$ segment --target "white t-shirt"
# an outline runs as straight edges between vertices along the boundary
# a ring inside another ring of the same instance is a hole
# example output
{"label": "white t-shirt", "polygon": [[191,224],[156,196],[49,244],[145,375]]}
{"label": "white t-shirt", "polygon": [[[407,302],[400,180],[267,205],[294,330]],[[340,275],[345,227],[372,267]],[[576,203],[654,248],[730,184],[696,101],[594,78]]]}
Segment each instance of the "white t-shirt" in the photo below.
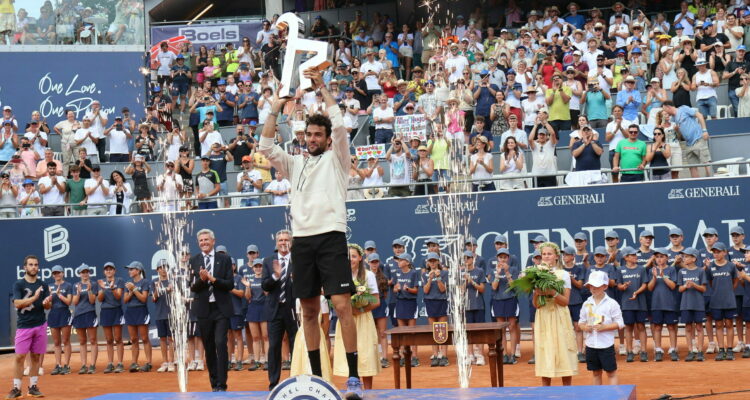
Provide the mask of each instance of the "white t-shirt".
{"label": "white t-shirt", "polygon": [[360,71],[366,73],[370,71],[374,71],[377,75],[369,75],[365,77],[365,80],[368,90],[382,90],[378,82],[378,76],[383,68],[382,64],[376,60],[371,63],[368,61],[364,62],[361,66]]}
{"label": "white t-shirt", "polygon": [[366,282],[364,283],[370,291],[370,294],[377,296],[379,293],[377,283],[377,279],[375,275],[372,271],[367,270],[366,272],[365,270],[365,278]]}
{"label": "white t-shirt", "polygon": [[605,78],[612,78],[613,76],[611,70],[608,68],[604,67],[601,74],[599,73],[597,67],[589,71],[588,78],[597,78],[601,90],[609,92],[611,87]]}
{"label": "white t-shirt", "polygon": [[[19,205],[26,199],[29,198],[28,204],[38,204],[40,197],[39,193],[35,190],[27,194],[25,190],[20,190],[16,198]],[[40,215],[39,207],[24,207],[19,210],[19,216],[23,217],[36,216]]]}
{"label": "white t-shirt", "polygon": [[[553,35],[556,34],[561,34],[561,27],[556,25],[554,26],[553,26],[547,31],[546,38],[551,41],[553,39]],[[542,27],[546,27],[553,24],[552,20],[548,18],[544,22]],[[565,23],[565,21],[558,17],[556,23],[563,24]]]}
{"label": "white t-shirt", "polygon": [[92,178],[85,180],[84,187],[85,189],[97,188],[94,192],[88,195],[88,203],[94,204],[97,203],[103,203],[107,201],[102,188],[109,188],[109,182],[105,179],[102,180],[102,187],[97,187],[98,184],[97,181]]}
{"label": "white t-shirt", "polygon": [[413,41],[414,37],[415,36],[411,33],[406,34],[406,37],[404,33],[400,33],[397,37],[399,41],[403,41],[403,42],[400,47],[405,47],[409,48],[413,47],[409,45],[409,40]]}
{"label": "white t-shirt", "polygon": [[109,132],[109,145],[111,154],[129,154],[128,140],[127,136],[130,132],[127,128],[122,131],[114,129]]}
{"label": "white t-shirt", "polygon": [[528,99],[522,101],[521,103],[524,114],[523,126],[532,126],[535,124],[537,115],[539,110],[545,106],[544,99],[542,96],[537,95],[535,102]]}
{"label": "white t-shirt", "polygon": [[215,143],[220,143],[223,147],[224,143],[221,134],[217,131],[213,131],[206,134],[205,140],[201,142],[201,156],[206,155],[210,152],[211,146]]}
{"label": "white t-shirt", "polygon": [[[614,136],[609,143],[608,148],[611,151],[616,149],[618,144],[620,140],[625,139],[625,137],[620,130],[615,131],[617,124],[615,121],[612,121],[607,124],[605,132],[613,132]],[[627,132],[628,126],[630,125],[624,118],[621,124],[623,130]]]}
{"label": "white t-shirt", "polygon": [[290,183],[287,179],[283,179],[280,181],[274,180],[267,185],[267,190],[280,191],[287,191],[287,193],[281,196],[275,195],[273,197],[273,205],[285,205],[289,203],[289,196],[288,191],[291,187]]}
{"label": "white t-shirt", "polygon": [[513,127],[503,133],[501,136],[500,146],[502,147],[508,137],[514,137],[518,144],[524,144],[528,146],[528,138],[525,130]]}
{"label": "white t-shirt", "polygon": [[591,53],[587,50],[583,52],[582,61],[587,63],[590,72],[597,69],[597,57],[603,54],[602,50],[597,49]]}
{"label": "white t-shirt", "polygon": [[[473,174],[472,175],[472,179],[492,179],[492,173],[488,172],[484,165],[477,164]],[[484,153],[484,163],[492,166],[492,153]],[[476,163],[479,157],[479,153],[471,154],[471,164]],[[489,181],[475,181],[474,184],[485,184],[489,183]]]}
{"label": "white t-shirt", "polygon": [[[384,109],[382,107],[378,107],[373,110],[373,121],[378,121],[382,118],[390,118],[394,117],[394,113],[392,108],[388,107]],[[393,129],[393,122],[376,122],[375,129]]]}
{"label": "white t-shirt", "polygon": [[256,41],[260,39],[261,40],[262,40],[260,44],[261,48],[264,45],[268,44],[271,37],[274,32],[273,33],[273,30],[264,31],[266,30],[262,30],[257,33],[256,37]]}
{"label": "white t-shirt", "polygon": [[167,153],[167,161],[176,161],[179,157],[179,149],[183,143],[179,135],[173,135],[172,141],[169,145]]}
{"label": "white t-shirt", "polygon": [[180,188],[182,187],[183,181],[181,175],[173,173],[170,177],[164,174],[157,176],[156,183],[157,186],[164,184],[164,186],[160,193],[164,200],[175,200],[179,198]]}
{"label": "white t-shirt", "polygon": [[347,128],[352,128],[352,129],[357,127],[357,115],[348,112],[351,108],[360,109],[361,106],[359,101],[353,98],[351,99],[344,99],[343,102],[347,109],[343,113],[344,126]]}
{"label": "white t-shirt", "polygon": [[242,182],[242,186],[241,193],[260,193],[260,190],[254,186],[253,186],[252,182],[242,180],[243,176],[248,176],[253,182],[258,180],[262,180],[262,177],[259,171],[255,169],[241,172],[237,175],[237,183]]}
{"label": "white t-shirt", "polygon": [[[469,62],[465,56],[457,56],[455,57],[449,57],[445,62],[445,70],[450,72],[449,81],[450,83],[454,83],[461,77],[464,70],[469,66]],[[455,72],[453,69],[455,66]]]}
{"label": "white t-shirt", "polygon": [[172,64],[176,62],[176,56],[173,52],[169,51],[163,52],[160,49],[157,55],[157,59],[160,64],[156,73],[161,76],[168,76],[171,72],[171,68]]}
{"label": "white t-shirt", "polygon": [[102,122],[102,118],[107,118],[107,114],[101,108],[99,111],[99,117],[95,118],[93,113],[89,110],[85,115],[90,119],[91,123],[90,128],[88,128],[92,131],[94,138],[102,138],[105,127]]}
{"label": "white t-shirt", "polygon": [[[45,146],[41,144],[41,140],[48,140],[48,137],[46,133],[42,131],[39,131],[39,137],[33,144],[33,148],[35,152],[39,154],[40,158],[44,158],[44,152]],[[36,133],[26,132],[23,136],[30,141],[35,137]]]}
{"label": "white t-shirt", "polygon": [[616,48],[624,47],[626,44],[626,39],[619,36],[615,36],[615,34],[620,34],[622,33],[629,34],[629,30],[627,25],[623,24],[615,24],[610,26],[608,31],[609,37],[616,37]]}
{"label": "white t-shirt", "polygon": [[[695,16],[692,12],[687,11],[684,18],[679,22],[683,27],[683,36],[688,36],[692,37],[694,34],[694,30],[693,25],[686,19],[689,18],[695,21]],[[679,13],[674,16],[674,22],[676,23],[677,19],[683,14]]]}
{"label": "white t-shirt", "polygon": [[[54,187],[52,179],[49,175],[41,178],[38,182],[38,186],[44,185],[46,187],[44,188],[51,187],[51,189],[42,195],[42,204],[47,205],[64,204],[64,192],[60,192],[56,185]],[[59,183],[64,183],[65,179],[60,176],[55,176],[55,180]]]}
{"label": "white t-shirt", "polygon": [[[86,139],[79,145],[76,147],[82,147],[86,148],[87,152],[87,156],[95,156],[99,154],[97,150],[96,145],[87,135],[92,130],[84,128],[80,128],[75,132],[74,140],[79,141],[85,137]],[[92,131],[92,136],[96,137],[96,136]]]}
{"label": "white t-shirt", "polygon": [[538,143],[535,143],[535,147],[532,151],[532,168],[531,172],[536,174],[549,173],[556,173],[557,169],[555,151],[555,147],[549,139],[543,146]]}

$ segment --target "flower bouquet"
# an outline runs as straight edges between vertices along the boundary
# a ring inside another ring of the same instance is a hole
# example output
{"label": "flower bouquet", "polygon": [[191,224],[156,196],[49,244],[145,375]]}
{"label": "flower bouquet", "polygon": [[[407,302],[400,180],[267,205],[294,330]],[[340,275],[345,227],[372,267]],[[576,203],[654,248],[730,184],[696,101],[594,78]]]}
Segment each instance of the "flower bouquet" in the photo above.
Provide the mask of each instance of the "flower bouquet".
{"label": "flower bouquet", "polygon": [[355,279],[354,283],[356,290],[355,294],[351,295],[351,303],[353,308],[359,309],[363,308],[372,303],[374,303],[378,300],[375,295],[372,294],[366,284]]}
{"label": "flower bouquet", "polygon": [[[512,281],[506,291],[514,290],[517,292],[532,293],[534,289],[538,289],[542,291],[546,291],[551,289],[559,293],[563,293],[564,289],[564,282],[555,275],[546,264],[540,264],[542,265],[527,268],[518,279]],[[548,296],[540,296],[537,301],[540,307],[545,305],[550,297]]]}

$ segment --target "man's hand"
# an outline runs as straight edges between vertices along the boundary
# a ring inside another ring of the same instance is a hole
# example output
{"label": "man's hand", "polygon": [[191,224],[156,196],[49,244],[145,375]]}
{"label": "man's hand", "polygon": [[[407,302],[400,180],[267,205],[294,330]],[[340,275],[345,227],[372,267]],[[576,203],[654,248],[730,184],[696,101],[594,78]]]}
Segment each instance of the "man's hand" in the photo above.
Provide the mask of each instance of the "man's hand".
{"label": "man's hand", "polygon": [[281,266],[278,260],[273,260],[272,265],[273,273],[277,279],[280,279],[282,270]]}
{"label": "man's hand", "polygon": [[304,77],[311,80],[313,89],[317,90],[324,86],[324,83],[321,72],[315,68],[307,68],[303,73]]}
{"label": "man's hand", "polygon": [[212,277],[210,273],[205,269],[201,269],[199,273],[201,280],[205,281],[209,281]]}

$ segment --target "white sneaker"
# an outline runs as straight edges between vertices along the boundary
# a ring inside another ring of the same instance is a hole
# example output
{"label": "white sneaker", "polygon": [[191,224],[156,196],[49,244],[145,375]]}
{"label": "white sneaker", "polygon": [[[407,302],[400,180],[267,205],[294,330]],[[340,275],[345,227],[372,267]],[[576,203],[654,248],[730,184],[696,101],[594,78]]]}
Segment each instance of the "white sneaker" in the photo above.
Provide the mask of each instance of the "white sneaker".
{"label": "white sneaker", "polygon": [[167,363],[163,363],[157,370],[157,372],[166,372],[168,368]]}
{"label": "white sneaker", "polygon": [[169,365],[168,363],[167,370],[169,372],[175,372],[175,363],[170,363]]}
{"label": "white sneaker", "polygon": [[717,350],[717,344],[714,342],[709,342],[706,352],[708,354],[712,354],[716,352]]}
{"label": "white sneaker", "polygon": [[187,369],[189,371],[195,371],[197,366],[197,362],[195,361],[193,361],[189,363]]}
{"label": "white sneaker", "polygon": [[641,345],[639,341],[638,342],[634,342],[633,349],[633,353],[638,354],[641,352]]}
{"label": "white sneaker", "polygon": [[252,358],[249,357],[242,361],[243,366],[244,365],[247,365],[254,364],[254,360],[253,362]]}
{"label": "white sneaker", "polygon": [[204,362],[203,360],[199,360],[198,362],[197,360],[197,365],[196,370],[201,371],[203,371],[205,369]]}
{"label": "white sneaker", "polygon": [[23,374],[24,376],[28,376],[30,371],[30,366],[29,368],[28,366],[24,368]]}
{"label": "white sneaker", "polygon": [[739,353],[744,351],[745,346],[743,342],[738,342],[738,344],[731,350],[735,353]]}
{"label": "white sneaker", "polygon": [[515,348],[515,356],[516,358],[520,358],[521,356],[521,348],[520,344],[517,344]]}
{"label": "white sneaker", "polygon": [[44,371],[43,367],[39,367],[38,372],[38,376],[42,376],[44,375]]}
{"label": "white sneaker", "polygon": [[477,366],[481,366],[485,365],[485,360],[483,356],[484,355],[477,355],[476,358],[476,364]]}
{"label": "white sneaker", "polygon": [[619,355],[623,356],[628,354],[627,353],[626,346],[624,344],[620,344],[619,347]]}

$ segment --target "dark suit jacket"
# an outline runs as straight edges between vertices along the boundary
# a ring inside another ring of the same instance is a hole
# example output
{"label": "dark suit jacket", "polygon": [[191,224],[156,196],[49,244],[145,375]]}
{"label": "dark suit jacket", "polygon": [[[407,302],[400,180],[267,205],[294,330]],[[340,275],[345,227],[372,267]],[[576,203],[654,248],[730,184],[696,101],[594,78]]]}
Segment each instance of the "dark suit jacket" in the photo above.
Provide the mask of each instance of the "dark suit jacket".
{"label": "dark suit jacket", "polygon": [[192,304],[192,308],[198,318],[207,318],[211,317],[209,310],[209,287],[213,285],[213,292],[216,303],[220,312],[224,317],[229,318],[233,315],[233,307],[230,292],[234,287],[234,282],[232,266],[232,261],[227,255],[214,252],[214,258],[213,275],[217,280],[212,283],[209,281],[204,281],[200,279],[200,271],[204,266],[204,257],[202,252],[191,257],[189,262],[192,273],[192,279],[191,290],[196,293],[195,298]]}
{"label": "dark suit jacket", "polygon": [[[265,257],[263,261],[263,272],[261,285],[263,290],[268,293],[265,304],[265,316],[266,320],[270,320],[275,317],[279,306],[280,286],[281,281],[273,279],[273,261],[278,259],[278,256],[275,252],[273,255]],[[292,267],[291,262],[287,268],[287,279],[285,289],[286,302],[294,312],[295,308],[294,299],[292,293],[292,281],[291,277]]]}

